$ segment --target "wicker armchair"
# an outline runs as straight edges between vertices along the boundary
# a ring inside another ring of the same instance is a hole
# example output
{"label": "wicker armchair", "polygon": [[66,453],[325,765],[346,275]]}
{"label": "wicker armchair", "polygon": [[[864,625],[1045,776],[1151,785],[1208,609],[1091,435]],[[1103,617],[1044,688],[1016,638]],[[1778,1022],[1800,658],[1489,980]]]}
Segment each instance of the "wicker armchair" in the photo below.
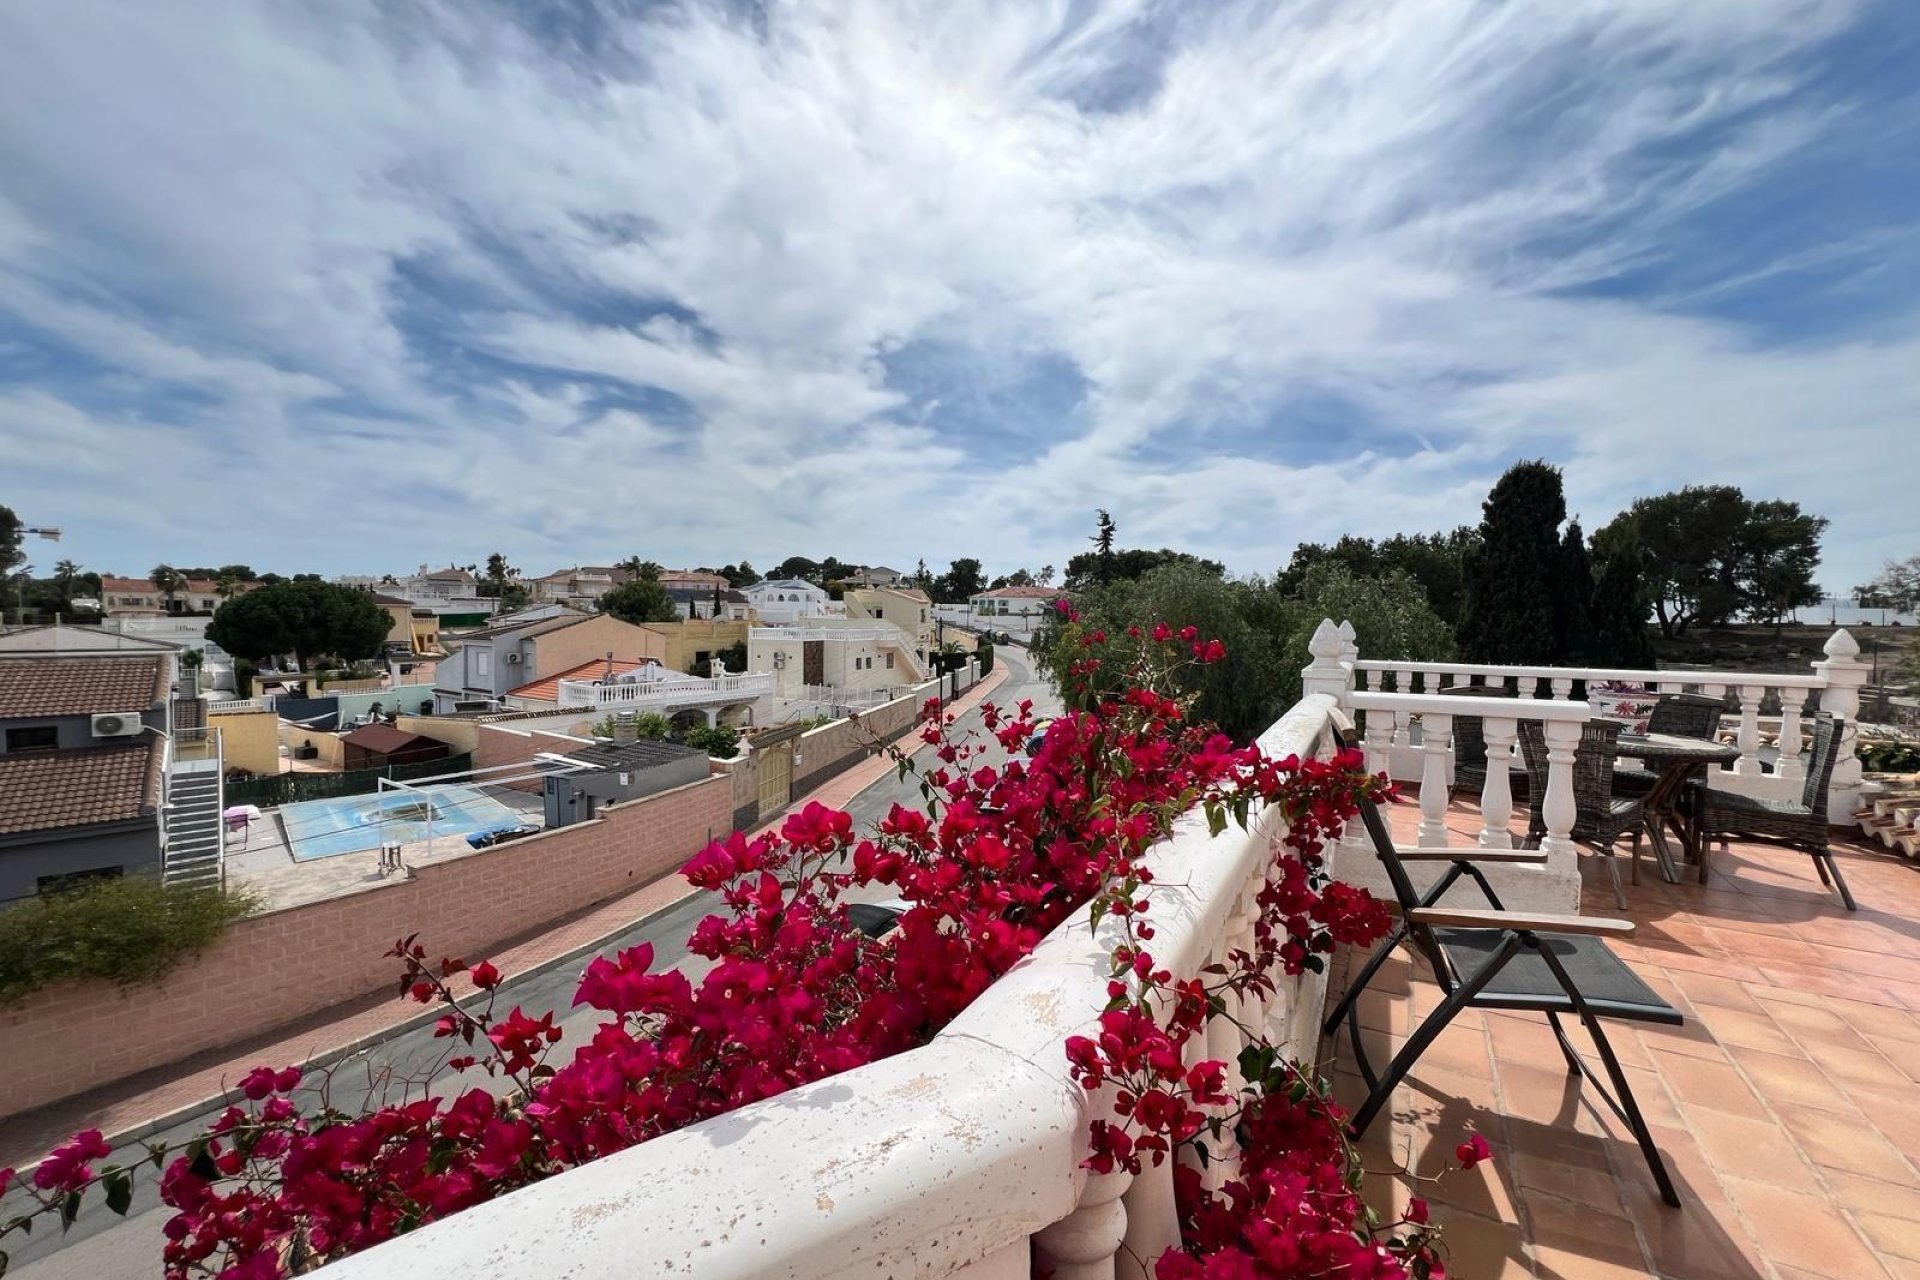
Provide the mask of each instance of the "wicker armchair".
{"label": "wicker armchair", "polygon": [[[1466,791],[1476,797],[1481,794],[1486,779],[1487,752],[1481,716],[1452,716],[1453,781],[1449,791],[1449,804],[1457,792]],[[1516,698],[1516,691],[1502,684],[1485,686],[1448,686],[1439,691],[1444,696],[1495,698]],[[1516,799],[1524,799],[1528,794],[1525,766],[1509,764],[1510,794]]]}
{"label": "wicker armchair", "polygon": [[[1589,721],[1583,726],[1581,742],[1576,749],[1572,772],[1576,814],[1571,837],[1605,855],[1618,906],[1627,906],[1613,847],[1622,836],[1632,837],[1631,879],[1637,884],[1640,840],[1644,830],[1645,815],[1643,798],[1614,795],[1615,747],[1622,725],[1611,721]],[[1529,847],[1536,847],[1547,833],[1542,812],[1547,786],[1549,765],[1543,727],[1538,720],[1521,720],[1519,727],[1520,744],[1530,777]]]}
{"label": "wicker armchair", "polygon": [[1838,756],[1844,722],[1823,711],[1815,717],[1802,795],[1799,802],[1755,798],[1721,791],[1694,782],[1703,861],[1708,841],[1734,838],[1782,845],[1810,854],[1822,883],[1836,889],[1848,912],[1858,909],[1831,853],[1826,805],[1827,793]]}
{"label": "wicker armchair", "polygon": [[[1650,714],[1646,732],[1712,740],[1725,710],[1724,699],[1712,695],[1676,693],[1661,695]],[[1621,767],[1616,772],[1614,786],[1618,794],[1643,796],[1650,792],[1658,777],[1655,772],[1642,767]]]}

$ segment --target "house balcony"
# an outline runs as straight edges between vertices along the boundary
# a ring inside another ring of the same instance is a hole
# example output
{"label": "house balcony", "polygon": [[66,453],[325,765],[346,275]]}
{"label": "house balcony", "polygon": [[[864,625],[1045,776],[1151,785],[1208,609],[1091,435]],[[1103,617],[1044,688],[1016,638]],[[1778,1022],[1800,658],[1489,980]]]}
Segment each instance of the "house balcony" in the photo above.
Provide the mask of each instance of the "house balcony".
{"label": "house balcony", "polygon": [[755,703],[773,696],[776,678],[771,673],[748,673],[707,679],[674,675],[652,680],[616,681],[561,680],[558,685],[557,698],[560,708],[588,708],[605,711],[651,711],[669,713],[679,710]]}
{"label": "house balcony", "polygon": [[[1631,1135],[1569,1072],[1538,1014],[1464,1013],[1423,1058],[1362,1144],[1371,1199],[1391,1220],[1411,1192],[1431,1199],[1452,1251],[1450,1273],[1485,1280],[1650,1275],[1682,1280],[1920,1277],[1920,1032],[1920,885],[1908,865],[1859,841],[1834,841],[1862,908],[1847,914],[1798,855],[1735,842],[1714,857],[1708,883],[1641,876],[1620,913],[1604,873],[1571,842],[1571,746],[1594,708],[1564,695],[1599,673],[1540,672],[1534,698],[1478,700],[1437,693],[1452,677],[1495,672],[1364,661],[1331,622],[1316,635],[1303,698],[1259,740],[1270,756],[1326,757],[1341,719],[1364,712],[1368,755],[1381,767],[1415,772],[1388,814],[1404,845],[1513,847],[1526,827],[1502,774],[1479,795],[1449,796],[1451,715],[1485,716],[1489,742],[1502,742],[1495,718],[1539,720],[1554,748],[1543,803],[1549,866],[1520,890],[1588,915],[1629,916],[1639,929],[1615,951],[1687,1018],[1682,1027],[1619,1031],[1614,1040],[1681,1192],[1681,1209],[1661,1205]],[[1105,1003],[1112,926],[1079,913],[926,1046],[707,1121],[525,1189],[328,1268],[338,1280],[394,1280],[429,1271],[487,1280],[550,1272],[596,1280],[660,1273],[714,1278],[842,1276],[1139,1278],[1176,1236],[1170,1171],[1092,1175],[1082,1168],[1088,1126],[1103,1106],[1070,1081],[1064,1041],[1091,1032]],[[1246,943],[1252,900],[1287,830],[1278,810],[1255,810],[1248,827],[1214,837],[1191,815],[1150,856],[1156,956],[1179,978],[1194,976]],[[1786,785],[1796,741],[1783,708],[1772,761],[1762,753],[1759,685],[1804,692],[1850,721],[1854,663],[1839,636],[1809,684],[1731,673],[1684,673],[1686,683],[1735,691],[1729,727],[1741,759],[1715,785]],[[1241,1012],[1293,1056],[1319,1064],[1348,1104],[1358,1102],[1351,1061],[1319,1036],[1327,979],[1278,977],[1274,996]],[[1402,1042],[1439,996],[1432,978],[1402,958],[1390,964],[1361,1001],[1363,1034],[1381,1053]],[[1392,1174],[1404,1158],[1421,1174],[1436,1174],[1470,1122],[1490,1139],[1495,1159],[1432,1187]],[[1209,1024],[1207,1055],[1233,1061],[1243,1041],[1231,1018]],[[1362,844],[1350,838],[1335,848],[1335,869],[1363,880]],[[1834,778],[1844,804],[1860,789],[1858,761]]]}

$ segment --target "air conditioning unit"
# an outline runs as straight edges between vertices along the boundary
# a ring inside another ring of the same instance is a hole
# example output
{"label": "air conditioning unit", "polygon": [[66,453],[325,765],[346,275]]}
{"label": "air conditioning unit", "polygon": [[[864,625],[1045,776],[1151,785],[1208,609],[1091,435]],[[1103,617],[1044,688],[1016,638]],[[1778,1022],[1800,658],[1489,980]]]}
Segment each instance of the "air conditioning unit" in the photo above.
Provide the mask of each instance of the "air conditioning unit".
{"label": "air conditioning unit", "polygon": [[504,661],[510,665],[516,665],[521,664],[523,660],[522,655],[518,652],[508,652],[504,657]]}
{"label": "air conditioning unit", "polygon": [[127,737],[140,733],[144,726],[138,713],[108,713],[91,715],[91,732],[95,738]]}

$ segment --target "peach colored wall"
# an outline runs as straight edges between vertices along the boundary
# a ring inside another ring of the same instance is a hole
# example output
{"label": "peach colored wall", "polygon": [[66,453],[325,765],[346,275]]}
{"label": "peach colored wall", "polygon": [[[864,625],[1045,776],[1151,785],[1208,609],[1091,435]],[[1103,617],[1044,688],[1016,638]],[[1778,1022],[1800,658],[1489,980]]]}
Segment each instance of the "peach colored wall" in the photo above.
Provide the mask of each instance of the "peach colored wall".
{"label": "peach colored wall", "polygon": [[[532,766],[536,756],[545,753],[565,754],[593,742],[588,736],[575,737],[561,731],[558,725],[540,729],[528,729],[512,723],[501,725],[481,725],[474,753],[474,768],[479,769],[510,765]],[[536,778],[510,784],[517,789],[536,793],[542,790],[542,782]]]}
{"label": "peach colored wall", "polygon": [[399,970],[381,955],[399,938],[416,932],[432,956],[484,957],[490,948],[622,892],[671,874],[708,841],[731,831],[731,781],[719,776],[605,810],[599,819],[417,868],[403,881],[249,918],[156,985],[122,990],[105,983],[63,984],[39,991],[0,1011],[0,1118],[184,1057],[284,1027],[311,1013],[391,987]]}
{"label": "peach colored wall", "polygon": [[338,770],[344,768],[344,747],[338,734],[309,728],[286,722],[277,722],[277,736],[280,743],[296,749],[309,743],[319,751],[316,762],[331,769]]}
{"label": "peach colored wall", "polygon": [[533,639],[535,669],[524,676],[525,683],[542,679],[604,657],[609,651],[618,660],[638,660],[650,657],[665,660],[668,640],[658,632],[630,624],[614,617],[602,615],[537,636]]}
{"label": "peach colored wall", "polygon": [[243,769],[255,775],[271,775],[281,771],[279,721],[273,711],[261,711],[210,714],[208,724],[220,732],[224,764],[227,769]]}

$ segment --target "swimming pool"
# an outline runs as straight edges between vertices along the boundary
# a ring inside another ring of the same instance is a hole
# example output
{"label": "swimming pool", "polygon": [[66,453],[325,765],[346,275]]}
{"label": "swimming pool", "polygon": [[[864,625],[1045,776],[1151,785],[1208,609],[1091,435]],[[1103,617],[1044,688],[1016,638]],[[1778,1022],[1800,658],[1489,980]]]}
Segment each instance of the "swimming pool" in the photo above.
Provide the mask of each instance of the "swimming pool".
{"label": "swimming pool", "polygon": [[402,843],[427,839],[430,830],[434,837],[464,835],[524,821],[522,814],[473,788],[453,786],[424,791],[397,790],[305,802],[283,807],[279,812],[293,860],[307,861],[378,848],[383,840]]}

